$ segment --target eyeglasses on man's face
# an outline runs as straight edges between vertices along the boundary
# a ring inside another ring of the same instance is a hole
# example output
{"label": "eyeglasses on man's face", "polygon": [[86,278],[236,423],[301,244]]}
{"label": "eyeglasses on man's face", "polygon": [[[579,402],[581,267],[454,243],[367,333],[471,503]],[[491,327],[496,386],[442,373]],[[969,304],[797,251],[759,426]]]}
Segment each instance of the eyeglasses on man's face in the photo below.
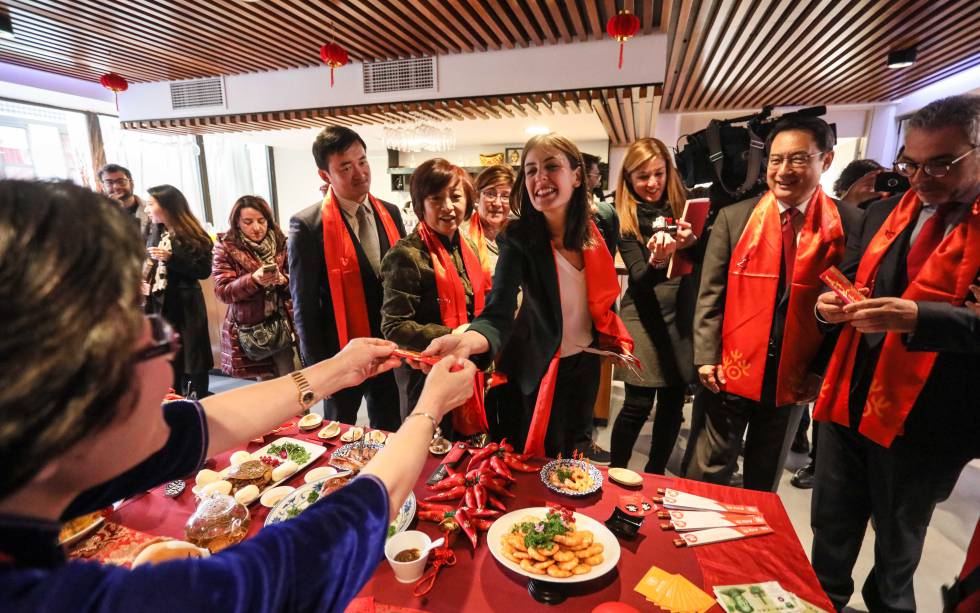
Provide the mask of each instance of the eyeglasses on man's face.
{"label": "eyeglasses on man's face", "polygon": [[770,168],[777,168],[783,165],[784,162],[788,162],[790,167],[798,169],[804,168],[809,164],[811,159],[818,156],[822,156],[825,152],[818,152],[809,154],[801,153],[796,153],[788,156],[774,155],[769,156],[767,161]]}
{"label": "eyeglasses on man's face", "polygon": [[129,183],[129,179],[125,178],[113,179],[105,179],[101,182],[107,187],[118,186],[123,186]]}
{"label": "eyeglasses on man's face", "polygon": [[152,314],[145,316],[150,325],[151,335],[150,345],[137,351],[133,356],[133,361],[138,363],[148,361],[158,357],[174,353],[180,348],[180,337],[170,324],[159,315]]}
{"label": "eyeglasses on man's face", "polygon": [[941,178],[948,175],[952,167],[977,150],[980,146],[973,146],[972,148],[956,158],[949,161],[935,160],[929,161],[922,164],[900,159],[894,163],[894,167],[897,172],[907,177],[912,177],[921,168],[926,175],[936,178]]}

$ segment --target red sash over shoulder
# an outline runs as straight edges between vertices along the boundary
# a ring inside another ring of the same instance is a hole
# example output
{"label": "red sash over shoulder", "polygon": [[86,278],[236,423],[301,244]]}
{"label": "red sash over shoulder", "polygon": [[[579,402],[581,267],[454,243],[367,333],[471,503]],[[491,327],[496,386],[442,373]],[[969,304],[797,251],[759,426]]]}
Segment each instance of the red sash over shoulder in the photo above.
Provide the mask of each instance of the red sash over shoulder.
{"label": "red sash over shoulder", "polygon": [[[335,323],[338,333],[339,345],[342,349],[352,338],[370,337],[371,333],[363,285],[356,248],[342,217],[339,205],[331,188],[325,196],[321,209],[324,240],[324,256]],[[385,207],[375,198],[369,195],[369,200],[383,226],[390,246],[395,244],[401,237],[394,221]]]}
{"label": "red sash over shoulder", "polygon": [[477,212],[474,211],[469,222],[468,233],[470,238],[477,247],[480,263],[481,263],[485,274],[488,278],[492,278],[493,271],[490,270],[490,263],[488,247],[482,220]]}
{"label": "red sash over shoulder", "polygon": [[[914,405],[936,361],[937,352],[913,352],[905,350],[900,333],[888,333],[885,338],[868,393],[858,431],[876,443],[888,447],[901,432],[903,423]],[[967,217],[948,234],[926,261],[916,278],[909,284],[901,297],[909,300],[940,302],[962,305],[970,285],[980,268],[980,198],[972,204]],[[849,426],[849,399],[852,375],[861,334],[849,324],[842,331],[829,364],[820,395],[814,408],[814,419]],[[921,202],[914,191],[909,190],[871,240],[860,261],[855,280],[856,286],[873,288],[882,259],[897,237],[918,218]]]}
{"label": "red sash over shoulder", "polygon": [[[465,291],[462,281],[451,256],[441,241],[423,220],[418,226],[418,231],[430,254],[435,275],[440,311],[443,324],[453,329],[468,322]],[[485,412],[483,395],[485,382],[483,373],[478,373],[474,381],[474,394],[466,404],[452,412],[453,429],[456,433],[468,436],[489,430]],[[488,285],[484,271],[478,258],[460,234],[460,248],[465,269],[473,289],[474,317],[482,312]]]}
{"label": "red sash over shoulder", "polygon": [[[731,257],[727,283],[722,335],[722,360],[726,383],[723,388],[726,392],[757,401],[761,398],[768,344],[780,285],[779,281],[782,258],[780,215],[777,201],[771,191],[763,196],[753,211]],[[802,400],[801,392],[809,366],[818,351],[822,338],[813,315],[813,308],[823,285],[818,275],[842,259],[845,246],[843,227],[836,205],[818,186],[806,210],[804,223],[799,233],[791,290],[781,348],[776,387],[776,406],[785,406]]]}
{"label": "red sash over shoulder", "polygon": [[[617,347],[628,353],[632,352],[634,345],[633,339],[612,307],[621,292],[613,259],[595,223],[590,221],[591,240],[592,246],[583,250],[587,293],[588,309],[594,325],[600,336],[600,347]],[[544,443],[550,417],[560,357],[560,350],[552,359],[539,388],[524,451],[537,456],[545,455]],[[554,257],[561,257],[555,250]]]}

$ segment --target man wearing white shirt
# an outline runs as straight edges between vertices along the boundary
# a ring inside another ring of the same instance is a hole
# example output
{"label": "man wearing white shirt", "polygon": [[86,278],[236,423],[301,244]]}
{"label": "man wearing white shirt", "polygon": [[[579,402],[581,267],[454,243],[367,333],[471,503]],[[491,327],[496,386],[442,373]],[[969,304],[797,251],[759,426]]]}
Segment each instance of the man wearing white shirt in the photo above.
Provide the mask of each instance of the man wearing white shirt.
{"label": "man wearing white shirt", "polygon": [[803,408],[819,390],[820,371],[832,346],[809,319],[822,284],[816,276],[842,258],[847,236],[857,228],[862,213],[852,207],[843,207],[823,193],[818,182],[833,160],[834,133],[819,117],[781,119],[773,128],[768,141],[767,182],[770,190],[763,196],[734,204],[719,211],[706,248],[694,326],[694,358],[702,384],[707,388],[706,423],[698,434],[686,477],[728,485],[746,432],[743,472],[745,488],[774,492]]}

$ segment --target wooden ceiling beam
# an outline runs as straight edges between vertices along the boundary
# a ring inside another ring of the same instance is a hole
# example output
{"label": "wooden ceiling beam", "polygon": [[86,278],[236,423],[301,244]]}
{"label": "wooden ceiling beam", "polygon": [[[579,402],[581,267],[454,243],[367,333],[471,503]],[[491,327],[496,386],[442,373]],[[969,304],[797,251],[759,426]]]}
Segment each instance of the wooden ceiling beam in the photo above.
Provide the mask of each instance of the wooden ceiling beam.
{"label": "wooden ceiling beam", "polygon": [[475,31],[476,36],[482,40],[483,46],[492,50],[498,50],[502,47],[511,48],[496,23],[486,12],[485,8],[481,4],[457,0],[451,0],[452,9],[459,15],[463,22]]}
{"label": "wooden ceiling beam", "polygon": [[589,37],[595,39],[601,39],[605,34],[604,24],[600,21],[599,10],[596,2],[589,2],[585,2],[586,18],[586,27]]}
{"label": "wooden ceiling beam", "polygon": [[374,37],[388,41],[397,54],[393,57],[412,57],[420,54],[419,47],[420,42],[417,36],[414,40],[398,28],[391,27],[384,19],[379,19],[374,7],[381,3],[374,3],[369,6],[347,2],[335,3],[335,10],[343,12],[348,24],[363,33],[371,33]]}
{"label": "wooden ceiling beam", "polygon": [[603,90],[601,99],[608,111],[614,129],[617,135],[617,140],[620,144],[624,144],[628,142],[628,137],[625,131],[620,105],[616,95],[615,90]]}
{"label": "wooden ceiling beam", "polygon": [[529,7],[542,33],[545,40],[548,44],[556,44],[558,38],[553,30],[541,8],[538,0],[524,0],[525,4]]}
{"label": "wooden ceiling beam", "polygon": [[[475,51],[497,50],[500,46],[491,38],[477,32],[475,36],[468,26],[469,25],[477,26],[472,24],[463,23],[450,7],[445,0],[436,0],[433,4],[436,9],[440,12],[445,20],[460,34],[467,39]],[[469,21],[464,15],[464,20]]]}
{"label": "wooden ceiling beam", "polygon": [[[562,41],[567,44],[572,43],[572,35],[576,32],[573,24],[570,28],[562,13],[561,8],[555,0],[545,0],[549,12],[557,28]],[[567,10],[578,13],[573,3],[564,3]]]}
{"label": "wooden ceiling beam", "polygon": [[490,29],[497,38],[501,47],[512,50],[515,46],[514,41],[510,39],[505,31],[497,22],[494,15],[499,15],[503,22],[504,16],[496,13],[492,14],[488,12],[486,6],[481,2],[475,3],[467,3],[469,10],[474,11],[477,15],[477,20],[482,21],[483,24]]}
{"label": "wooden ceiling beam", "polygon": [[531,40],[534,45],[538,46],[542,46],[542,39],[535,28],[533,22],[528,17],[524,10],[522,0],[507,0],[509,6],[522,27],[526,34]]}
{"label": "wooden ceiling beam", "polygon": [[571,25],[573,34],[575,38],[582,42],[587,42],[589,38],[589,30],[581,14],[578,2],[572,2],[565,5],[572,21]]}
{"label": "wooden ceiling beam", "polygon": [[634,109],[631,88],[618,88],[616,92],[617,101],[620,106],[624,121],[624,132],[630,143],[637,139],[637,135],[636,124],[634,116]]}
{"label": "wooden ceiling beam", "polygon": [[[474,48],[471,43],[464,40],[460,34],[455,31],[451,25],[438,16],[431,3],[433,0],[416,0],[416,3],[413,5],[414,10],[431,23],[435,28],[445,32],[446,36],[454,43],[454,47],[464,52],[472,52]],[[434,0],[437,6],[441,6],[442,0]],[[409,12],[413,8],[408,8]]]}
{"label": "wooden ceiling beam", "polygon": [[520,30],[517,25],[511,18],[504,6],[501,5],[500,0],[487,0],[491,14],[501,21],[509,34],[509,40],[513,43],[512,47],[524,47],[528,46],[527,38]]}
{"label": "wooden ceiling beam", "polygon": [[591,106],[595,113],[597,115],[605,130],[609,139],[613,145],[620,145],[622,144],[616,131],[614,130],[608,114],[601,99],[598,98],[591,100]]}

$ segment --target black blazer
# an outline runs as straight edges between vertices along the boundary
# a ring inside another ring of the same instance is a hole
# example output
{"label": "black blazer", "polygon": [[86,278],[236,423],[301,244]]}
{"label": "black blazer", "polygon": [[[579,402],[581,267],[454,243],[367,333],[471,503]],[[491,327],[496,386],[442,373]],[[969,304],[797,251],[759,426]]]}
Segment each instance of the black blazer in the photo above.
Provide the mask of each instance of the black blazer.
{"label": "black blazer", "polygon": [[[925,443],[937,453],[968,453],[970,458],[980,456],[980,387],[974,383],[980,371],[980,317],[965,307],[956,307],[947,303],[918,301],[919,314],[916,331],[904,336],[906,348],[911,351],[938,351],[939,355],[925,384],[905,422],[905,436]],[[862,335],[855,362],[850,397],[851,426],[857,429],[884,337],[883,333]],[[872,293],[873,297],[900,296],[906,287],[906,260],[913,223],[895,240],[882,259]],[[858,234],[859,242],[849,247],[841,266],[841,271],[853,281],[861,258],[873,237],[901,199],[897,197],[873,203],[869,206]]]}
{"label": "black blazer", "polygon": [[[520,387],[521,392],[526,395],[534,393],[543,378],[552,359],[560,347],[563,327],[557,272],[553,251],[549,242],[519,240],[508,228],[498,238],[499,256],[493,279],[493,285],[482,313],[468,328],[484,335],[490,343],[489,352],[472,357],[478,366],[485,367],[500,352],[496,367]],[[519,313],[514,317],[519,289],[523,292]],[[615,241],[615,237],[603,236],[606,242]]]}
{"label": "black blazer", "polygon": [[[761,197],[756,197],[726,207],[720,210],[714,222],[705,252],[697,306],[694,321],[694,365],[715,364],[721,363],[721,350],[723,319],[728,272],[732,252],[739,241],[750,216]],[[835,201],[842,223],[848,250],[856,246],[863,214],[859,209]],[[770,335],[770,342],[777,352],[781,345],[782,334],[788,303],[788,292],[778,298]],[[811,367],[811,372],[822,373],[832,351],[836,339],[835,335],[827,335]]]}
{"label": "black blazer", "polygon": [[[303,365],[309,365],[333,356],[341,349],[337,332],[325,265],[321,203],[317,203],[299,212],[290,219],[288,246],[290,281],[294,319]],[[364,285],[365,298],[372,336],[381,337],[381,310],[383,291],[380,277],[375,275],[367,257],[357,240],[353,240]],[[381,221],[375,211],[375,221],[378,231],[380,254],[382,259],[391,246]],[[406,235],[400,212],[395,205],[380,200],[394,221],[401,238]],[[347,231],[352,232],[346,218],[342,215]]]}

